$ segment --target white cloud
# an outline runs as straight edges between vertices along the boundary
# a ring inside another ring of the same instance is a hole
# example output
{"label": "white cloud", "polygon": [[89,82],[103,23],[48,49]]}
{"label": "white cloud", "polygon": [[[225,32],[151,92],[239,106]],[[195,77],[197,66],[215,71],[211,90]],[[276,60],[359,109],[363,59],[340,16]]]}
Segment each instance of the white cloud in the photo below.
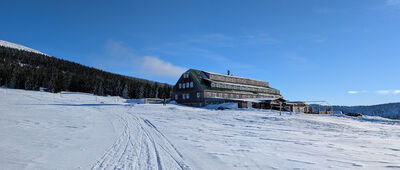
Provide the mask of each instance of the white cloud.
{"label": "white cloud", "polygon": [[141,71],[151,75],[167,77],[179,77],[186,69],[182,67],[178,66],[176,66],[166,61],[164,61],[157,57],[151,56],[146,56],[142,58],[141,59]]}
{"label": "white cloud", "polygon": [[385,95],[390,93],[390,91],[388,90],[380,90],[376,91],[377,94],[381,94]]}
{"label": "white cloud", "polygon": [[357,91],[351,90],[346,92],[349,94],[357,94],[361,92],[359,91]]}
{"label": "white cloud", "polygon": [[141,56],[135,53],[134,50],[122,42],[123,41],[108,40],[105,45],[105,59],[100,59],[96,60],[97,64],[96,65],[103,69],[106,68],[110,69],[111,68],[115,69],[116,68],[127,71],[132,72],[134,77],[150,78],[146,76],[155,76],[169,78],[177,78],[187,69],[179,66],[177,66],[158,57],[150,56]]}
{"label": "white cloud", "polygon": [[[383,95],[395,94],[394,95],[400,94],[400,90],[398,89],[394,89],[396,90],[377,90],[372,92],[370,93],[372,93]],[[359,91],[354,90],[350,90],[346,92],[349,94],[356,94],[365,93],[369,93],[371,92],[366,91],[367,90]]]}
{"label": "white cloud", "polygon": [[396,94],[394,95],[400,94],[400,90],[398,89],[394,89],[396,90],[379,90],[375,92],[378,94],[386,95],[391,94]]}

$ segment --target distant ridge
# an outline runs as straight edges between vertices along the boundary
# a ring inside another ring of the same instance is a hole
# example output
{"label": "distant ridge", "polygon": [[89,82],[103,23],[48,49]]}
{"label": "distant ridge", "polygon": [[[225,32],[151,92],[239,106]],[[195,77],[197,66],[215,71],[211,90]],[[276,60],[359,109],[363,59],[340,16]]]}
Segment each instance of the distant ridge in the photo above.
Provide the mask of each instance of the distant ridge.
{"label": "distant ridge", "polygon": [[50,56],[46,54],[34,49],[18,44],[17,44],[10,42],[2,40],[0,40],[0,46],[11,48],[12,48],[25,51],[32,52],[39,54],[45,55],[48,56]]}
{"label": "distant ridge", "polygon": [[400,119],[400,103],[385,103],[387,104],[383,104],[364,106],[333,106],[333,109],[337,111],[353,112],[360,113],[364,115],[373,116],[379,116],[392,119]]}

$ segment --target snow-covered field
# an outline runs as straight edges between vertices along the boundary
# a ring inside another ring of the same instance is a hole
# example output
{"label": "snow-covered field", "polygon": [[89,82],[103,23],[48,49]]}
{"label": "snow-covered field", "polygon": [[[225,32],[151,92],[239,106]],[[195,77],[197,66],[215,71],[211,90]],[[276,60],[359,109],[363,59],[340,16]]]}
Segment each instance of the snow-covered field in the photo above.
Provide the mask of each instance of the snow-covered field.
{"label": "snow-covered field", "polygon": [[311,115],[288,113],[279,114],[279,112],[264,110],[215,110],[174,105],[130,104],[116,97],[97,97],[89,94],[71,93],[54,94],[42,92],[18,90],[0,88],[0,169],[292,169],[296,168],[305,169],[371,169],[400,168],[400,121],[374,117],[355,118],[335,115]]}

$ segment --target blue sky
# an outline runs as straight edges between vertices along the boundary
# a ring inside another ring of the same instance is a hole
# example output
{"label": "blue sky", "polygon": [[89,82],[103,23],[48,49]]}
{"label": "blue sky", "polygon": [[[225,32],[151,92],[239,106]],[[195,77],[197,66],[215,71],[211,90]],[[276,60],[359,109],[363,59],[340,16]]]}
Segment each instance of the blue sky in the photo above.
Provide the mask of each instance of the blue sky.
{"label": "blue sky", "polygon": [[229,69],[235,75],[269,81],[271,86],[280,89],[284,97],[290,100],[325,100],[332,104],[353,105],[364,105],[391,102],[399,102],[400,96],[400,30],[400,0],[276,0],[244,1],[240,0],[220,1],[191,1],[187,0],[177,1],[55,1],[49,0],[27,1],[3,0],[1,4],[2,20],[0,27],[0,39],[24,45],[54,56],[116,73],[174,84],[181,72],[189,68],[195,68],[214,72],[225,73]]}

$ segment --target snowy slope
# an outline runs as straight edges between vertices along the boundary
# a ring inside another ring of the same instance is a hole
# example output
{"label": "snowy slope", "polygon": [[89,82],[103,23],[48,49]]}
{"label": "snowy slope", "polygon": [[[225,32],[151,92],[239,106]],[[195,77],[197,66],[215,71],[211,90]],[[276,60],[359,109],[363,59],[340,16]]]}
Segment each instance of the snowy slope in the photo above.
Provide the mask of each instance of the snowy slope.
{"label": "snowy slope", "polygon": [[48,55],[41,52],[37,50],[32,49],[22,45],[17,44],[2,40],[0,40],[0,46],[6,47],[13,48],[20,50],[32,52],[44,55],[47,55],[48,57]]}
{"label": "snowy slope", "polygon": [[311,115],[284,113],[280,116],[278,112],[265,110],[215,110],[174,105],[130,104],[117,97],[97,97],[92,95],[79,93],[68,93],[56,94],[0,88],[0,169],[296,169],[369,169],[400,168],[400,121],[374,117],[364,117],[358,118],[329,115]]}

